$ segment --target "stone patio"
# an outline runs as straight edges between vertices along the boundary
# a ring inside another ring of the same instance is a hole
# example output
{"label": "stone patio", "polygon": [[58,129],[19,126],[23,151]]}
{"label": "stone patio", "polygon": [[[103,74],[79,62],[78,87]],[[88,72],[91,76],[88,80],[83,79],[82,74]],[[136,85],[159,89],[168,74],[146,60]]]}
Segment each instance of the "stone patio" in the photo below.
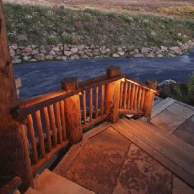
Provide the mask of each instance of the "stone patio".
{"label": "stone patio", "polygon": [[[53,171],[54,177],[57,173],[58,178],[53,178],[52,181],[48,181],[50,176],[47,172],[39,176],[44,176],[47,178],[37,178],[36,183],[41,186],[41,179],[48,183],[43,188],[40,193],[50,194],[51,193],[64,194],[84,193],[113,194],[188,194],[194,194],[194,189],[183,180],[177,177],[177,175],[162,165],[162,163],[141,149],[134,143],[136,140],[131,141],[113,125],[104,123],[99,126],[86,133],[82,142],[72,146],[68,152]],[[175,136],[188,143],[192,150],[193,149],[194,143],[194,107],[189,106],[171,99],[161,100],[160,98],[155,104],[153,111],[151,122],[158,127],[159,130],[165,130],[173,136]],[[62,178],[62,177],[66,180],[61,187],[57,180]],[[69,184],[72,185],[72,192],[69,188]],[[55,189],[63,187],[65,189]]]}

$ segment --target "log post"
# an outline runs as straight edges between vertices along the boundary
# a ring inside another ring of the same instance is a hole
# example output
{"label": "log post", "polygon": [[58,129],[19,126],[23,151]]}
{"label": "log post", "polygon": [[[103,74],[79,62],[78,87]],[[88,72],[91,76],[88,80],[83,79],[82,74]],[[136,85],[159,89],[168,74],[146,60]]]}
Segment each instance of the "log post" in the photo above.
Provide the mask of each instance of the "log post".
{"label": "log post", "polygon": [[28,142],[26,134],[26,129],[24,125],[22,125],[13,119],[12,120],[11,109],[19,107],[18,101],[13,70],[11,57],[9,52],[7,36],[6,28],[5,19],[3,11],[3,7],[2,0],[0,0],[0,88],[1,86],[0,93],[0,183],[2,183],[4,179],[9,179],[16,176],[20,177],[22,179],[22,183],[20,189],[22,193],[30,186],[33,186],[33,179],[32,175],[28,149]]}
{"label": "log post", "polygon": [[[151,118],[152,108],[154,101],[155,94],[154,91],[149,91],[147,94],[146,99],[146,103],[144,109],[145,112],[144,115],[147,119],[148,123],[149,122]],[[158,81],[149,79],[145,81],[145,84],[149,86],[149,88],[153,89],[154,90],[158,89],[157,88],[157,82]]]}
{"label": "log post", "polygon": [[[81,122],[80,100],[80,99],[78,94],[65,99],[65,114],[67,133],[67,137],[70,141],[71,144],[75,144],[81,141],[83,137],[82,133]],[[62,89],[68,92],[70,92],[77,89],[78,87],[78,83],[77,78],[73,77],[62,78],[61,85]]]}
{"label": "log post", "polygon": [[[107,120],[114,123],[118,121],[119,117],[119,110],[120,92],[120,80],[116,80],[118,81],[115,81],[106,85],[105,99],[105,103],[106,107],[105,112],[107,115]],[[122,72],[121,68],[118,66],[111,66],[107,67],[107,74],[108,78],[112,78],[118,76],[120,76]]]}

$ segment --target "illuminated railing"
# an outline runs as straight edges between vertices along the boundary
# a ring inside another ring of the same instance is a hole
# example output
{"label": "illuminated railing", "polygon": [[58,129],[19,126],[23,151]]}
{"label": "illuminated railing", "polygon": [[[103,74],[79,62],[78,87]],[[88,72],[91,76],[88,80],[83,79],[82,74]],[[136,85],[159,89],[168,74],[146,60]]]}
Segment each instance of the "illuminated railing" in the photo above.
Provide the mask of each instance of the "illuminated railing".
{"label": "illuminated railing", "polygon": [[104,120],[115,122],[119,119],[119,114],[140,114],[149,117],[151,113],[152,104],[154,99],[155,90],[151,89],[147,86],[121,74],[121,69],[116,66],[111,66],[107,68],[107,75],[102,76],[78,83],[76,78],[66,78],[62,80],[62,91],[54,92],[26,100],[20,103],[20,108],[13,113],[13,117],[23,124],[23,127],[27,127],[27,135],[29,142],[29,151],[33,172],[39,168],[47,161],[51,158],[60,150],[66,146],[77,143],[82,140],[83,132],[87,129]]}

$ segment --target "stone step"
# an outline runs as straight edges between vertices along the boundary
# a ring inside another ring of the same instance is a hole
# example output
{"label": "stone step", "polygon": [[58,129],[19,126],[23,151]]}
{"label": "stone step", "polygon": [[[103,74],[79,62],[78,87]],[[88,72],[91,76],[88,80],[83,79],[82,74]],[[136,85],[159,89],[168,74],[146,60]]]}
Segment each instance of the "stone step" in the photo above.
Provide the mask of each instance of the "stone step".
{"label": "stone step", "polygon": [[[54,173],[47,169],[45,169],[40,175],[35,178],[35,185],[36,189],[39,193],[46,194],[79,194],[77,193],[84,194],[93,194],[95,193],[91,191],[63,177]],[[37,193],[32,193],[34,194],[36,194]],[[32,194],[31,193],[27,193],[30,194]]]}
{"label": "stone step", "polygon": [[94,192],[87,189],[67,179],[66,178],[56,174],[47,169],[45,169],[42,173],[35,178],[35,188],[37,189],[34,189],[30,187],[25,193],[26,194],[79,194],[95,194]]}
{"label": "stone step", "polygon": [[30,187],[29,187],[27,191],[26,190],[25,194],[43,194],[34,189]]}

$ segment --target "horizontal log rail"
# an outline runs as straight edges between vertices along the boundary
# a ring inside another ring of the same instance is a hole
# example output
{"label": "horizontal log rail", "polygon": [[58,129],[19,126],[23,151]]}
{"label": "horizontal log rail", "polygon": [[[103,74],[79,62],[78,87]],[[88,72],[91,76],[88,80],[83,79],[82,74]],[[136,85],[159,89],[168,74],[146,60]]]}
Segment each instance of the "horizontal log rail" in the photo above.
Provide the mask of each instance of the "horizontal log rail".
{"label": "horizontal log rail", "polygon": [[3,194],[11,194],[15,193],[17,189],[18,189],[22,182],[21,178],[20,178],[17,176],[16,176],[12,178],[3,185],[0,189],[0,193]]}
{"label": "horizontal log rail", "polygon": [[27,129],[27,136],[30,144],[29,149],[29,153],[31,158],[32,168],[32,172],[34,172],[42,166],[46,162],[55,155],[58,151],[64,147],[81,141],[83,131],[92,126],[106,119],[112,122],[117,122],[119,114],[126,114],[126,113],[142,115],[149,117],[154,95],[157,91],[150,88],[146,85],[139,82],[131,78],[121,74],[121,70],[120,67],[114,66],[107,67],[107,73],[108,74],[77,83],[77,78],[66,78],[62,80],[62,90],[28,99],[20,103],[20,108],[16,110],[12,113],[13,118],[22,123]]}
{"label": "horizontal log rail", "polygon": [[[86,83],[84,87],[78,89],[71,92],[63,92],[66,93],[55,97],[48,98],[45,100],[32,105],[24,108],[19,108],[21,109],[15,110],[12,114],[13,118],[20,121],[26,117],[26,115],[30,114],[42,108],[50,105],[65,99],[74,95],[79,94],[81,95],[81,92],[85,90],[107,84],[123,78],[125,77],[122,75],[109,79],[100,81],[100,82],[90,84],[90,82],[88,82],[88,86]],[[30,104],[31,103],[36,99],[32,99],[32,101],[30,102],[31,101],[27,102]],[[23,104],[22,101],[21,104]],[[49,95],[48,93],[47,95]]]}

